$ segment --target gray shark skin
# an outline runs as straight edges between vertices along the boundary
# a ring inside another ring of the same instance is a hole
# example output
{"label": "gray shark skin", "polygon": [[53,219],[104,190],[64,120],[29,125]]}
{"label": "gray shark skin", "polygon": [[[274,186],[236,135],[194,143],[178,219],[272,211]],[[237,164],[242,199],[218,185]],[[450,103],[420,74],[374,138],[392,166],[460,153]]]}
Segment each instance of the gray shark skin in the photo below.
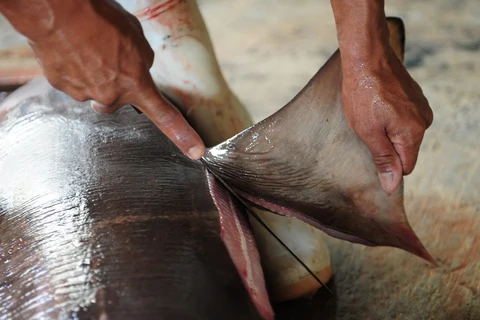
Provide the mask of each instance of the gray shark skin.
{"label": "gray shark skin", "polygon": [[[404,207],[403,184],[392,194],[388,195],[382,190],[371,154],[366,146],[350,129],[342,111],[341,97],[342,75],[340,55],[338,49],[297,96],[278,112],[221,144],[209,149],[204,158],[209,167],[247,199],[259,206],[279,214],[296,217],[321,229],[332,236],[353,242],[373,246],[391,246],[403,249],[425,259],[431,263],[435,262],[415,234],[407,220]],[[404,30],[402,20],[395,18],[389,18],[390,41],[399,59],[403,60],[404,44]]]}
{"label": "gray shark skin", "polygon": [[111,319],[226,319],[261,319],[220,236],[221,226],[218,210],[212,199],[204,166],[187,158],[145,117],[137,115],[132,109],[125,108],[112,117],[98,115],[85,104],[77,102],[49,86],[45,79],[39,78],[12,93],[0,106],[0,319],[86,319],[107,317]]}

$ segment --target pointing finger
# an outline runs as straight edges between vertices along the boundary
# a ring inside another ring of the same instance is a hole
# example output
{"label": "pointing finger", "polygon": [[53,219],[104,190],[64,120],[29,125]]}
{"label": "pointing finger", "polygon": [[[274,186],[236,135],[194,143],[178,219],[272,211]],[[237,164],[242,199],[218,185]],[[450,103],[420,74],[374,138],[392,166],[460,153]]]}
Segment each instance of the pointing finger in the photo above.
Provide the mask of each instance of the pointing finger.
{"label": "pointing finger", "polygon": [[192,159],[198,159],[202,157],[205,152],[205,147],[202,140],[195,131],[188,123],[179,110],[168,101],[154,88],[143,92],[141,96],[131,102],[146,115],[182,152]]}

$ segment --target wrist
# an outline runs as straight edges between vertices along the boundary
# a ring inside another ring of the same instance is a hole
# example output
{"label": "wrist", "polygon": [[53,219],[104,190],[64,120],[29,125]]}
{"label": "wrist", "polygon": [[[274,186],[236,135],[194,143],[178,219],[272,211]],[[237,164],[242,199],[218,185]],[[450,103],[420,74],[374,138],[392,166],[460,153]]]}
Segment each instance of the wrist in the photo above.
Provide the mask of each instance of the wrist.
{"label": "wrist", "polygon": [[354,70],[374,67],[382,64],[385,60],[391,49],[389,42],[389,33],[384,10],[384,0],[331,0],[337,31],[340,53],[342,60],[342,65],[348,66],[347,70]]}
{"label": "wrist", "polygon": [[373,51],[368,55],[361,55],[349,52],[345,53],[346,52],[341,53],[342,65],[342,69],[344,76],[355,75],[372,75],[386,72],[390,67],[391,59],[395,54],[389,44],[386,45]]}

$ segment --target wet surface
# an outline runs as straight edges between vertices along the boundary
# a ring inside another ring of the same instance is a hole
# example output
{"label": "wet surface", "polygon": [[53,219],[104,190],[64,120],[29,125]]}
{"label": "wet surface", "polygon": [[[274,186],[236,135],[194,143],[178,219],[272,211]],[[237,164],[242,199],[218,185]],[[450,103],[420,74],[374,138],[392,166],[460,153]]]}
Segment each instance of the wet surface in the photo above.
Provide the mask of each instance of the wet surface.
{"label": "wet surface", "polygon": [[[294,217],[312,223],[328,234],[340,239],[363,244],[398,247],[434,263],[434,259],[429,255],[411,228],[406,218],[403,203],[403,185],[388,197],[381,187],[375,165],[367,148],[350,129],[343,114],[340,98],[342,85],[340,56],[337,50],[329,60],[292,102],[272,116],[208,151],[204,159],[227,183],[249,195],[248,199],[277,213]],[[257,139],[270,134],[270,139]]]}
{"label": "wet surface", "polygon": [[[385,248],[369,248],[326,237],[332,257],[339,299],[336,319],[480,319],[480,161],[480,112],[478,86],[480,75],[480,53],[477,45],[480,38],[480,7],[477,0],[443,1],[388,0],[386,4],[387,14],[402,17],[406,30],[406,64],[413,77],[419,82],[434,111],[435,119],[425,136],[417,165],[413,173],[405,179],[405,203],[407,216],[413,228],[434,258],[441,262],[441,268],[432,268],[421,260],[395,249]],[[249,0],[233,4],[210,0],[204,0],[202,8],[217,51],[220,63],[231,86],[248,108],[256,122],[264,119],[292,99],[327,59],[337,45],[334,21],[329,1],[304,0],[300,1]]]}
{"label": "wet surface", "polygon": [[[98,115],[86,105],[77,103],[41,84],[21,88],[33,93],[31,97],[22,96],[21,90],[12,94],[2,107],[4,114],[0,119],[0,295],[0,319],[65,318],[86,319],[107,317],[114,319],[132,318],[143,319],[159,318],[170,319],[256,318],[256,313],[220,237],[219,218],[209,194],[203,166],[186,159],[144,116],[127,107],[112,117]],[[19,104],[10,105],[16,96],[23,98]]]}
{"label": "wet surface", "polygon": [[[39,79],[11,94],[0,107],[0,255],[0,319],[50,318],[71,319],[111,318],[166,319],[254,319],[258,316],[222,241],[218,213],[209,194],[203,165],[185,158],[147,119],[130,108],[124,108],[111,117],[97,114],[85,103],[77,103],[47,85],[45,80]],[[324,287],[312,297],[274,305],[280,319],[311,319],[314,314],[334,313],[336,305]],[[327,285],[335,290],[333,280]]]}
{"label": "wet surface", "polygon": [[[478,83],[480,76],[478,42],[480,38],[480,7],[477,0],[450,1],[446,0],[419,1],[411,0],[390,0],[386,3],[387,14],[402,17],[406,27],[406,64],[414,78],[420,83],[434,110],[435,120],[425,137],[417,166],[412,175],[406,178],[406,206],[408,219],[430,252],[443,263],[441,268],[433,269],[419,259],[395,249],[385,248],[367,248],[327,238],[335,268],[337,293],[340,299],[336,319],[480,319],[480,217],[480,179],[478,138],[480,134],[480,123]],[[225,2],[214,0],[204,0],[200,2],[222,68],[230,85],[246,105],[256,121],[263,119],[284,105],[304,86],[337,46],[332,12],[328,1],[247,0],[239,2]],[[0,36],[9,35],[8,30],[3,27]]]}

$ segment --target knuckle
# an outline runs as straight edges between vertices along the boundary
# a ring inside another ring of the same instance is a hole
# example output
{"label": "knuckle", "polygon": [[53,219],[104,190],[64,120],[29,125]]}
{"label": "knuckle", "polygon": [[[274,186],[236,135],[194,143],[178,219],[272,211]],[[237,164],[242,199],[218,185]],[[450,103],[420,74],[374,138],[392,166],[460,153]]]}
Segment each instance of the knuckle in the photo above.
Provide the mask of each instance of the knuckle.
{"label": "knuckle", "polygon": [[116,95],[112,94],[103,94],[95,98],[96,101],[100,103],[106,108],[110,108],[114,105],[117,100],[117,99]]}
{"label": "knuckle", "polygon": [[153,63],[154,63],[154,59],[155,55],[153,49],[147,44],[145,55],[146,63],[148,68],[152,67]]}
{"label": "knuckle", "polygon": [[84,102],[89,99],[84,93],[80,92],[72,92],[68,94],[75,100],[80,102]]}
{"label": "knuckle", "polygon": [[377,168],[383,169],[387,169],[391,167],[393,162],[393,155],[389,153],[378,153],[373,155],[373,159],[375,164]]}
{"label": "knuckle", "polygon": [[398,137],[397,142],[398,145],[405,150],[409,151],[414,150],[418,148],[420,144],[420,142],[423,138],[423,133],[419,133],[411,132],[408,134],[406,134]]}
{"label": "knuckle", "polygon": [[403,172],[404,175],[408,175],[412,173],[414,169],[415,165],[415,163],[410,164],[404,165]]}
{"label": "knuckle", "polygon": [[119,87],[121,88],[122,96],[123,97],[131,95],[135,93],[139,93],[143,92],[145,80],[144,81],[145,76],[144,75],[143,68],[137,68],[134,71],[129,73],[128,76],[124,76],[122,79]]}
{"label": "knuckle", "polygon": [[418,150],[414,149],[415,150],[403,150],[401,157],[402,160],[403,174],[407,175],[411,173],[413,170],[415,166],[417,159],[418,154]]}
{"label": "knuckle", "polygon": [[423,135],[427,128],[426,123],[423,121],[417,121],[413,123],[412,123],[410,127],[411,134],[414,136],[423,136]]}
{"label": "knuckle", "polygon": [[434,115],[433,110],[430,108],[429,104],[426,113],[426,128],[428,129],[432,124],[434,119]]}
{"label": "knuckle", "polygon": [[57,78],[51,78],[46,75],[46,77],[51,86],[56,89],[61,91],[63,86],[62,85],[62,81],[61,81]]}
{"label": "knuckle", "polygon": [[177,121],[179,115],[174,111],[169,109],[162,108],[162,109],[157,111],[155,117],[156,121],[160,126],[164,127],[168,127],[170,126]]}

